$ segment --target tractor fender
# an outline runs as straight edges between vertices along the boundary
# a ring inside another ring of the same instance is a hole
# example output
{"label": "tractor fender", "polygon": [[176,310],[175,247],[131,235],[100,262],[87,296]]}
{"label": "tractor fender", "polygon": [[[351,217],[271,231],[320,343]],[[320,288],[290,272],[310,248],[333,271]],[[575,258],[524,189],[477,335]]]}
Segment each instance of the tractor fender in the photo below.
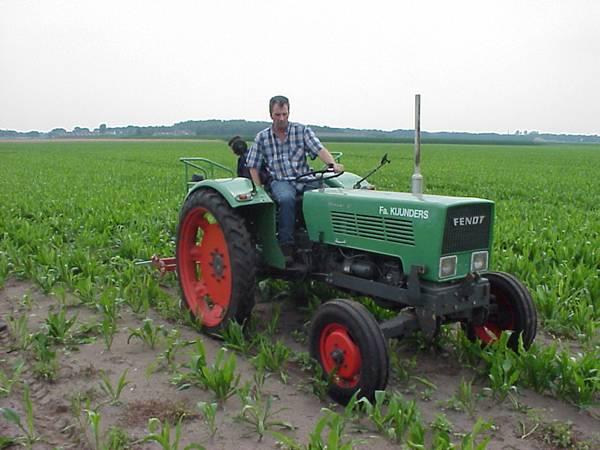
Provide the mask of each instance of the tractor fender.
{"label": "tractor fender", "polygon": [[187,193],[186,200],[192,193],[202,189],[210,189],[219,193],[232,208],[238,209],[242,216],[250,219],[255,223],[254,238],[260,248],[259,257],[262,263],[279,269],[285,269],[285,261],[276,236],[276,204],[262,187],[257,187],[254,193],[251,181],[246,178],[228,178],[226,179],[213,179],[201,181],[193,185]]}
{"label": "tractor fender", "polygon": [[236,178],[215,179],[203,180],[193,185],[188,191],[186,198],[199,189],[208,188],[212,189],[219,193],[228,203],[233,208],[238,208],[253,205],[270,204],[274,204],[274,202],[264,189],[263,187],[257,187],[254,192],[252,182],[246,178],[238,177]]}

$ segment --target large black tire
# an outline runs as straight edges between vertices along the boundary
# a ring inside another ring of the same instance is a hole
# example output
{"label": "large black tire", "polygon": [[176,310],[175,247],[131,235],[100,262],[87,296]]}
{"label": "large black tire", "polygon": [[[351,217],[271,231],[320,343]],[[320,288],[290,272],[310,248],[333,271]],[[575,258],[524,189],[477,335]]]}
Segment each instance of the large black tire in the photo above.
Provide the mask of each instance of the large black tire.
{"label": "large black tire", "polygon": [[382,331],[375,319],[361,303],[343,299],[335,299],[321,305],[313,318],[310,333],[310,354],[321,366],[325,377],[329,378],[331,372],[336,371],[328,389],[330,397],[341,404],[346,404],[355,392],[360,390],[359,396],[372,400],[376,390],[384,390],[387,384],[389,368],[389,361],[387,344]]}
{"label": "large black tire", "polygon": [[204,331],[211,334],[219,332],[231,320],[242,322],[248,318],[254,305],[254,294],[256,283],[256,272],[255,255],[249,234],[244,221],[219,193],[210,189],[199,189],[191,194],[186,200],[181,210],[177,232],[176,255],[178,277],[183,299],[187,307],[202,323]]}
{"label": "large black tire", "polygon": [[504,272],[491,272],[484,275],[490,283],[491,305],[495,307],[495,311],[492,310],[484,324],[480,325],[467,324],[467,336],[472,340],[480,339],[485,345],[495,341],[503,331],[511,330],[513,332],[508,342],[509,347],[518,352],[518,340],[521,335],[525,349],[529,348],[535,337],[537,328],[537,314],[535,306],[529,292],[522,282],[512,275]]}

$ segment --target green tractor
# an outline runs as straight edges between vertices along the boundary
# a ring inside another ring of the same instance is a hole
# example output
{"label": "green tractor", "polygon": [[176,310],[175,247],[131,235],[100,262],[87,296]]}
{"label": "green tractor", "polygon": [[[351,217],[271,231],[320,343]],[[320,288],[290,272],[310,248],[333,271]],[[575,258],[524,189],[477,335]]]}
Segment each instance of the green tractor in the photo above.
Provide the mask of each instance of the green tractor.
{"label": "green tractor", "polygon": [[[343,404],[358,390],[367,398],[386,387],[389,368],[387,339],[404,337],[417,330],[432,339],[442,324],[460,321],[470,339],[488,343],[497,339],[503,330],[512,330],[509,345],[516,350],[520,336],[525,347],[531,345],[536,333],[536,311],[530,295],[524,285],[511,274],[489,271],[492,246],[494,202],[483,199],[378,191],[363,177],[347,172],[337,174],[325,169],[303,175],[297,180],[317,178],[320,188],[305,192],[298,204],[299,212],[296,227],[297,264],[287,267],[276,237],[277,207],[266,190],[255,187],[249,179],[235,177],[230,169],[204,158],[182,158],[186,168],[187,195],[181,209],[177,233],[176,254],[165,270],[176,270],[185,304],[201,322],[208,333],[217,333],[231,320],[242,322],[248,318],[254,305],[255,288],[259,279],[270,278],[320,281],[352,294],[371,297],[377,305],[397,313],[392,319],[380,322],[360,303],[346,299],[334,299],[323,303],[312,317],[310,335],[310,354],[321,364],[325,376],[332,378],[329,394]],[[189,176],[189,168],[202,172],[200,177]],[[374,171],[389,162],[386,155]]]}

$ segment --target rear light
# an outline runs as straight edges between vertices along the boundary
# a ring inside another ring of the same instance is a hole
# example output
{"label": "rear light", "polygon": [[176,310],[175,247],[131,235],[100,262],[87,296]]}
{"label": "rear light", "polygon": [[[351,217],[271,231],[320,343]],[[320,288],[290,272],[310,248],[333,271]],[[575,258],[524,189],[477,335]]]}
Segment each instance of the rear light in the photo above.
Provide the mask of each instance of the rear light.
{"label": "rear light", "polygon": [[248,201],[252,199],[252,193],[242,193],[244,194],[239,194],[234,198],[239,201]]}

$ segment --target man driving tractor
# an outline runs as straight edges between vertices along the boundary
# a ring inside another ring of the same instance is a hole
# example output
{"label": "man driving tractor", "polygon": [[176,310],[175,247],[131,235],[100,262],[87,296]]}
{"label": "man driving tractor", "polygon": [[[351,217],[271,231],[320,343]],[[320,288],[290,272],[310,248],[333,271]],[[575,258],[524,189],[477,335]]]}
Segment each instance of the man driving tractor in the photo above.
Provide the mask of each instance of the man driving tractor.
{"label": "man driving tractor", "polygon": [[278,232],[278,240],[286,261],[286,265],[292,264],[294,257],[294,227],[296,216],[295,204],[297,196],[310,189],[318,187],[307,178],[301,182],[296,181],[297,177],[311,171],[307,161],[307,155],[312,159],[318,157],[337,173],[343,171],[343,165],[336,163],[331,153],[327,150],[309,127],[301,124],[288,121],[289,113],[289,99],[279,95],[271,98],[269,102],[269,111],[272,121],[272,126],[261,131],[257,135],[253,144],[247,154],[246,163],[253,181],[258,187],[263,185],[258,169],[266,169],[271,178],[270,189],[273,198],[277,204],[279,209]]}

